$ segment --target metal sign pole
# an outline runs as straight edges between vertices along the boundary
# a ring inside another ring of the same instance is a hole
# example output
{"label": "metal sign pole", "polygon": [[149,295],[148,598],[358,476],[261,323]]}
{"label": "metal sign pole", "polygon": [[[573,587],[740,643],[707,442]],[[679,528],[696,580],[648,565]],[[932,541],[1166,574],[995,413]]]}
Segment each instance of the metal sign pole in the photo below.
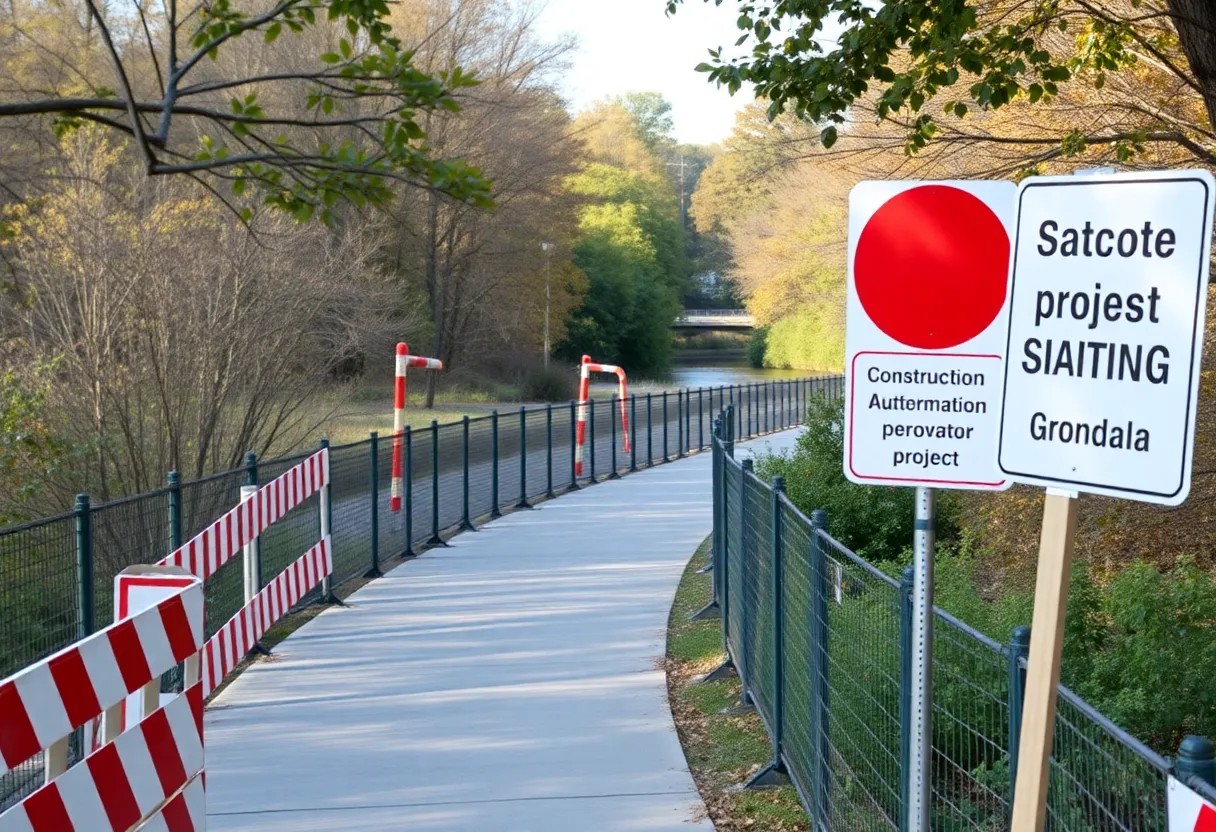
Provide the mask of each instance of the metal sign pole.
{"label": "metal sign pole", "polygon": [[935,542],[935,490],[928,487],[917,487],[915,499],[914,546],[914,574],[912,604],[912,678],[910,712],[910,749],[908,773],[908,829],[912,832],[930,832],[931,765],[932,757],[932,647],[933,625],[933,558]]}

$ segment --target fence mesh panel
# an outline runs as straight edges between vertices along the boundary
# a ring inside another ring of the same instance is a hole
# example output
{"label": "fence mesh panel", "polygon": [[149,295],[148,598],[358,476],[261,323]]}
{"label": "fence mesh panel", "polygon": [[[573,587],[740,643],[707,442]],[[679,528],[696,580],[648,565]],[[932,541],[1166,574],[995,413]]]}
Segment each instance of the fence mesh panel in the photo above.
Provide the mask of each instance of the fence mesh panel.
{"label": "fence mesh panel", "polygon": [[113,586],[115,576],[128,566],[157,562],[171,552],[169,528],[168,491],[158,491],[97,506],[92,509],[94,576],[94,608],[97,627],[105,626],[114,620],[113,607]]}
{"label": "fence mesh panel", "polygon": [[898,586],[827,535],[819,536],[825,552],[818,581],[828,595],[820,609],[826,609],[826,620],[820,624],[827,640],[826,681],[829,705],[827,723],[828,812],[833,829],[897,829],[900,798],[900,627]]}
{"label": "fence mesh panel", "polygon": [[[906,801],[902,724],[910,722],[912,600],[897,581],[865,562],[825,532],[815,532],[809,519],[782,497],[779,503],[783,637],[778,655],[772,619],[773,516],[771,487],[748,473],[723,450],[720,459],[719,529],[725,578],[719,585],[730,655],[771,735],[776,694],[782,695],[782,758],[808,812],[832,830],[899,830]],[[930,772],[932,830],[993,832],[1008,828],[1012,800],[1011,767],[1010,655],[1004,647],[940,610],[935,610],[933,657],[933,740]],[[1170,762],[1132,738],[1062,686],[1058,705],[1050,781],[1047,829],[1083,832],[1154,830],[1166,827],[1166,775],[1172,771]],[[840,393],[839,379],[817,379],[758,392],[747,388],[722,391],[733,420],[752,398],[752,415],[734,423],[736,431],[777,429],[785,418],[800,421],[808,398],[819,392]],[[774,663],[781,662],[781,690],[773,688]],[[764,396],[769,396],[770,420],[765,423]]]}
{"label": "fence mesh panel", "polygon": [[1166,797],[1169,763],[1113,725],[1066,688],[1061,688],[1057,710],[1048,797],[1048,828],[1076,832],[1155,830],[1167,828]]}
{"label": "fence mesh panel", "polygon": [[76,523],[74,515],[70,514],[13,527],[0,537],[0,677],[5,677],[68,645],[77,638],[78,626],[76,552]]}
{"label": "fence mesh panel", "polygon": [[769,489],[753,475],[744,473],[744,488],[747,494],[743,519],[744,548],[748,555],[745,559],[740,589],[743,595],[743,646],[751,660],[747,666],[747,687],[766,724],[771,727],[775,693],[773,689],[774,645],[772,586],[773,555],[772,548],[772,504]]}
{"label": "fence mesh panel", "polygon": [[782,503],[782,515],[784,651],[782,657],[784,664],[784,740],[786,748],[786,761],[791,777],[803,796],[812,794],[815,772],[815,759],[818,735],[813,718],[814,698],[812,688],[814,682],[813,645],[809,637],[811,617],[814,612],[810,529],[799,513],[787,503]]}
{"label": "fence mesh panel", "polygon": [[931,810],[933,827],[945,830],[997,830],[1007,825],[1009,806],[1008,725],[1009,677],[1008,662],[999,645],[982,637],[939,610],[934,622],[933,657],[933,741],[934,747]]}

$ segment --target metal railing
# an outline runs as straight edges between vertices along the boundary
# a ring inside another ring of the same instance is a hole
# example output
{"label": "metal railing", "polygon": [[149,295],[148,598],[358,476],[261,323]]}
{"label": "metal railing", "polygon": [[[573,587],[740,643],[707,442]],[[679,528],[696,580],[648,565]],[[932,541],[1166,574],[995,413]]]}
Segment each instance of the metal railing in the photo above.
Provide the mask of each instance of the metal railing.
{"label": "metal railing", "polygon": [[[911,763],[912,568],[896,581],[830,536],[831,518],[821,510],[807,516],[789,501],[780,477],[768,484],[755,475],[750,459],[735,461],[733,447],[740,421],[737,409],[728,405],[715,429],[714,456],[713,593],[721,617],[725,658],[742,680],[743,704],[755,706],[773,745],[773,764],[756,779],[778,773],[790,777],[816,830],[907,830],[906,774]],[[1008,646],[996,642],[936,607],[932,667],[933,712],[931,830],[1008,830],[1020,729],[1030,628],[1015,628]],[[1048,829],[1072,832],[1166,830],[1167,777],[1172,774],[1211,799],[1214,762],[1211,743],[1193,736],[1183,742],[1177,761],[1155,753],[1061,685],[1048,797]]]}
{"label": "metal railing", "polygon": [[[381,571],[392,560],[409,556],[483,520],[584,485],[678,458],[709,446],[713,415],[732,402],[739,416],[738,434],[751,436],[798,424],[817,381],[806,379],[682,390],[631,396],[628,404],[632,452],[624,453],[617,399],[595,399],[590,406],[584,477],[573,476],[575,403],[517,409],[409,431],[400,445],[407,482],[402,512],[389,511],[393,437],[372,435],[358,443],[330,446],[335,585]],[[241,485],[267,483],[311,452],[263,461],[249,454],[243,467],[184,483],[171,471],[163,489],[95,505],[82,493],[72,512],[0,529],[0,679],[88,635],[110,620],[113,577],[126,566],[158,561],[240,501]],[[315,541],[319,526],[316,496],[271,529],[261,540],[262,569],[268,577],[274,575]],[[224,569],[211,578],[206,585],[207,634],[211,634],[241,608],[244,598],[241,569]]]}

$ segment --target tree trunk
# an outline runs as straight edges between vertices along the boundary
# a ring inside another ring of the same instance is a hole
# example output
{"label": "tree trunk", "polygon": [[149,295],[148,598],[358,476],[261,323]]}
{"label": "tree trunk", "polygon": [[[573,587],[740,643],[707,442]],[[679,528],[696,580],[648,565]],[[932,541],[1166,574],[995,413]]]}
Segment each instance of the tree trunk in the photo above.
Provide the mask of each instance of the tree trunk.
{"label": "tree trunk", "polygon": [[1210,125],[1216,129],[1216,4],[1211,0],[1168,0],[1168,6],[1182,46],[1200,89],[1206,108]]}
{"label": "tree trunk", "polygon": [[[427,247],[427,282],[431,293],[433,326],[435,331],[432,355],[437,355],[442,342],[445,313],[445,304],[439,266],[439,236],[438,225],[439,205],[437,196],[431,192],[429,199],[428,232]],[[433,409],[436,389],[436,373],[427,373],[425,409]]]}

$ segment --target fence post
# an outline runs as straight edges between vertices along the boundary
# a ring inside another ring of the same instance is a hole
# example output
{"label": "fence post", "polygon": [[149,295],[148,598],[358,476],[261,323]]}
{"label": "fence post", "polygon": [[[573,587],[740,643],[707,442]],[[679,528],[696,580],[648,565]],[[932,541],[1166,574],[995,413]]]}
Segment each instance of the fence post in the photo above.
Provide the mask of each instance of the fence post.
{"label": "fence post", "polygon": [[439,531],[439,479],[440,475],[439,454],[439,425],[437,420],[433,419],[431,423],[431,492],[432,509],[431,514],[431,535],[427,545],[436,546],[445,546]]}
{"label": "fence post", "polygon": [[610,402],[610,419],[611,429],[610,433],[611,443],[611,452],[610,456],[611,464],[611,469],[608,479],[619,479],[620,476],[617,470],[617,411],[623,404],[624,399],[620,399],[619,394]]}
{"label": "fence post", "polygon": [[771,596],[773,639],[773,659],[772,676],[773,694],[771,722],[773,751],[772,761],[755,775],[747,784],[747,788],[762,788],[782,785],[789,781],[783,759],[784,687],[784,658],[783,571],[782,496],[785,490],[784,477],[774,476],[771,482],[771,536],[770,543],[772,556],[771,567]]}
{"label": "fence post", "polygon": [[77,589],[77,639],[82,639],[92,634],[95,629],[95,603],[93,538],[89,494],[81,492],[77,495],[74,507],[75,517]]}
{"label": "fence post", "polygon": [[663,462],[667,462],[669,458],[668,445],[668,394],[665,389],[662,393],[662,431],[663,441],[662,456]]}
{"label": "fence post", "polygon": [[[318,511],[320,522],[320,533],[321,539],[332,535],[332,502],[331,495],[333,476],[333,465],[332,454],[329,463],[329,482],[321,488],[318,501]],[[332,575],[327,575],[322,578],[320,603],[341,605],[341,601],[332,593]],[[322,450],[329,449],[329,439],[322,439],[320,445]]]}
{"label": "fence post", "polygon": [[[719,582],[719,602],[721,610],[723,651],[726,657],[725,664],[734,666],[729,643],[730,609],[730,587],[729,574],[731,553],[729,546],[729,509],[727,502],[729,491],[727,484],[728,470],[726,463],[725,446],[719,442],[715,444],[717,457],[719,480],[719,494],[718,507],[720,511],[719,528],[721,538],[715,542],[715,552],[717,559],[715,566],[715,577]],[[716,423],[714,435],[721,440],[720,431],[725,431],[725,416],[720,415]]]}
{"label": "fence post", "polygon": [[704,449],[705,445],[704,440],[704,413],[703,398],[704,388],[698,387],[698,450]]}
{"label": "fence post", "polygon": [[589,398],[588,407],[588,422],[587,429],[589,472],[589,476],[591,483],[595,483],[596,479],[595,464],[595,402],[594,398]]}
{"label": "fence post", "polygon": [[414,557],[415,553],[412,547],[413,533],[412,466],[412,433],[411,428],[408,424],[403,427],[403,444],[404,464],[403,469],[404,491],[404,504],[405,520],[404,527],[406,542],[403,557]]}
{"label": "fence post", "polygon": [[244,484],[249,485],[258,485],[258,477],[257,458],[256,453],[252,450],[248,450],[245,456],[246,479]]}
{"label": "fence post", "polygon": [[637,428],[636,405],[636,394],[630,394],[630,435],[631,439],[630,450],[630,472],[637,472],[637,441],[636,434]]}
{"label": "fence post", "polygon": [[492,506],[490,514],[491,518],[497,518],[502,516],[499,507],[499,415],[496,409],[491,412],[491,443],[492,447],[491,472],[491,490]]}
{"label": "fence post", "polygon": [[179,471],[170,471],[167,476],[169,529],[169,547],[170,553],[181,547],[182,543],[181,496],[181,487]]}
{"label": "fence post", "polygon": [[476,531],[476,527],[471,523],[470,502],[470,470],[469,466],[470,448],[470,420],[467,414],[462,418],[462,510],[461,531]]}
{"label": "fence post", "polygon": [[[737,665],[741,682],[741,706],[748,707],[753,701],[750,691],[751,683],[751,665],[753,658],[751,640],[752,629],[750,621],[754,612],[748,610],[746,591],[739,595],[740,605],[740,637],[739,654]],[[748,506],[748,478],[753,472],[753,459],[749,457],[741,461],[739,499],[741,528],[746,529]],[[749,565],[755,561],[756,553],[747,551],[747,543],[745,535],[740,534],[741,551],[735,553],[741,560],[741,572],[743,585],[747,586],[750,569]]]}
{"label": "fence post", "polygon": [[553,498],[555,495],[553,488],[553,422],[552,403],[546,404],[546,446],[547,450],[546,457],[547,489],[545,494],[546,498]]}
{"label": "fence post", "polygon": [[685,407],[683,399],[683,391],[677,389],[677,397],[676,401],[677,409],[676,417],[677,429],[677,458],[683,457],[684,453],[683,449],[685,432],[684,427],[684,413]]}
{"label": "fence post", "polygon": [[[259,541],[258,535],[254,535],[244,546],[242,550],[243,582],[243,599],[246,606],[251,602],[261,589],[261,579]],[[243,503],[252,498],[258,491],[258,485],[248,484],[240,487],[240,502]]]}
{"label": "fence post", "polygon": [[1008,750],[1009,758],[1009,783],[1008,806],[1011,814],[1014,797],[1019,754],[1026,679],[1026,670],[1020,663],[1028,658],[1031,638],[1031,630],[1029,626],[1022,625],[1013,628],[1008,652],[1009,722]]}
{"label": "fence post", "polygon": [[520,443],[520,473],[519,478],[520,490],[519,499],[515,507],[517,509],[531,509],[532,507],[527,499],[527,419],[526,406],[521,404],[519,413]]}
{"label": "fence post", "polygon": [[734,420],[735,408],[733,403],[725,410],[726,416],[724,421],[725,443],[725,451],[733,460],[734,454]]}
{"label": "fence post", "polygon": [[646,395],[647,415],[647,467],[653,467],[653,457],[652,440],[653,436],[652,423],[652,416],[653,412],[652,401],[652,395],[649,391]]}
{"label": "fence post", "polygon": [[381,577],[382,573],[379,567],[379,498],[378,475],[378,432],[370,432],[369,489],[371,506],[370,527],[370,552],[371,560],[369,570],[365,573],[364,578],[372,578]]}
{"label": "fence post", "polygon": [[569,405],[570,413],[570,473],[571,479],[570,486],[570,490],[578,490],[579,488],[575,464],[577,436],[576,435],[576,403],[572,400]]}
{"label": "fence post", "polygon": [[745,437],[749,439],[752,435],[752,408],[754,396],[754,384],[750,383],[744,386],[747,392],[746,401],[746,430]]}
{"label": "fence post", "polygon": [[686,388],[684,395],[684,454],[691,453],[691,389]]}
{"label": "fence post", "polygon": [[1187,735],[1179,745],[1178,755],[1175,761],[1175,777],[1185,785],[1194,777],[1210,785],[1216,785],[1216,748],[1205,736]]}
{"label": "fence post", "polygon": [[830,757],[829,716],[830,709],[828,677],[829,662],[828,641],[828,605],[829,589],[826,545],[821,536],[827,533],[828,521],[827,511],[814,509],[811,516],[812,533],[811,544],[812,586],[811,621],[812,678],[811,683],[813,707],[812,722],[814,726],[812,740],[815,750],[814,782],[812,786],[812,810],[816,815],[821,829],[828,827],[828,786],[830,777],[828,763]]}
{"label": "fence post", "polygon": [[908,566],[903,571],[899,591],[900,651],[899,714],[900,736],[900,800],[899,831],[904,832],[908,829],[908,776],[910,768],[912,657],[912,616],[913,610],[911,598],[915,573],[914,567]]}

